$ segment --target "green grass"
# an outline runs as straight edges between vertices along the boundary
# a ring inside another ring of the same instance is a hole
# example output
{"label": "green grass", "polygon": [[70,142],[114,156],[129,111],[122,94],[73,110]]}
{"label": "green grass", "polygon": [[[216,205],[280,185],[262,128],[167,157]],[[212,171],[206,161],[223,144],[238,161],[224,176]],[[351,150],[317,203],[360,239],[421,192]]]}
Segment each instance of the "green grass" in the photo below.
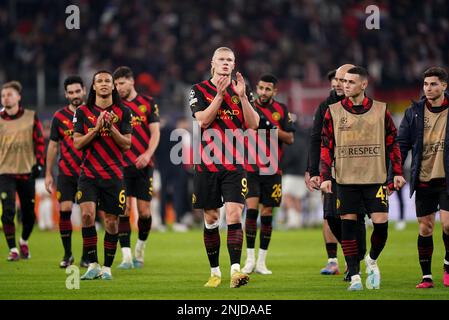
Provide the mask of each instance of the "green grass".
{"label": "green grass", "polygon": [[[361,292],[347,292],[347,283],[342,281],[342,275],[334,276],[321,276],[318,271],[327,262],[320,228],[294,231],[274,231],[267,261],[268,266],[274,272],[271,276],[251,275],[251,281],[247,286],[237,289],[229,289],[229,261],[226,245],[226,234],[221,234],[221,254],[220,258],[223,277],[222,285],[216,289],[202,287],[209,275],[209,267],[202,239],[202,232],[198,230],[185,233],[151,233],[146,252],[146,264],[143,269],[122,271],[115,269],[121,258],[120,248],[113,266],[113,281],[80,281],[80,290],[68,290],[65,285],[66,279],[65,270],[57,268],[62,254],[62,245],[57,232],[33,232],[30,241],[31,260],[26,261],[6,262],[6,248],[2,246],[4,257],[0,261],[0,276],[1,282],[0,299],[157,299],[161,300],[222,299],[276,300],[303,299],[309,300],[384,299],[449,299],[449,289],[442,286],[442,265],[444,249],[441,238],[441,228],[438,224],[434,237],[433,273],[436,288],[428,290],[418,290],[414,288],[420,277],[420,270],[416,246],[417,224],[409,224],[405,231],[399,232],[391,228],[387,245],[379,260],[379,265],[382,275],[381,290],[365,290]],[[81,232],[75,232],[73,241],[75,256],[78,263],[81,253]],[[102,233],[99,237],[99,259],[103,262]],[[338,253],[340,264],[344,269],[344,260],[340,248]],[[132,235],[135,244],[136,232]],[[246,258],[243,252],[242,265]],[[363,282],[367,278],[363,272]]]}

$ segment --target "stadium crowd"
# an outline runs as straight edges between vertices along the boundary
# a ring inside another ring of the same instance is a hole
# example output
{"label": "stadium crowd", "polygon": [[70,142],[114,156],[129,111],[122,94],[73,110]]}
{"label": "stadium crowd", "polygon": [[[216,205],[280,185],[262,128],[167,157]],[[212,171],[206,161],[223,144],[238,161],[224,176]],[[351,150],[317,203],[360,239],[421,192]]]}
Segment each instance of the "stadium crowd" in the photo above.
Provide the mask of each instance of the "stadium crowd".
{"label": "stadium crowd", "polygon": [[[233,48],[239,53],[238,68],[253,84],[261,73],[272,72],[282,79],[297,79],[311,83],[321,82],[327,72],[344,60],[367,67],[375,87],[418,85],[422,70],[433,65],[443,65],[449,63],[449,3],[441,0],[419,1],[377,1],[380,11],[380,31],[365,29],[365,21],[369,14],[364,12],[370,1],[341,0],[337,1],[309,0],[267,0],[262,3],[253,0],[216,2],[204,0],[176,1],[113,0],[103,1],[84,0],[74,1],[56,1],[46,0],[35,2],[16,0],[12,6],[6,1],[0,3],[0,34],[8,36],[0,38],[0,59],[9,63],[0,65],[0,83],[20,74],[25,94],[32,95],[36,84],[36,70],[45,70],[48,105],[64,101],[60,94],[63,81],[68,74],[81,74],[86,82],[91,79],[94,72],[102,68],[110,69],[118,65],[128,65],[139,72],[136,79],[137,86],[141,91],[166,101],[162,113],[168,110],[180,110],[185,104],[185,91],[188,85],[208,75],[211,49],[223,44]],[[67,30],[65,24],[65,8],[73,3],[80,7],[80,30]]]}

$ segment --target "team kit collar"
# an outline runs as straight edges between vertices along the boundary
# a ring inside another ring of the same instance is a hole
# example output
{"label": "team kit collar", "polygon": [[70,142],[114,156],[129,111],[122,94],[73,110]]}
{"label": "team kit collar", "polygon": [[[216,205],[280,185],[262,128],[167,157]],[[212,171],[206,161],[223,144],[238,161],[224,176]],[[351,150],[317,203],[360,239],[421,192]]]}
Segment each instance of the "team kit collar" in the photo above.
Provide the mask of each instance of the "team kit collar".
{"label": "team kit collar", "polygon": [[[364,100],[362,102],[363,109],[368,109],[372,106],[373,100],[365,96]],[[345,107],[349,109],[351,109],[354,107],[354,103],[347,97],[342,100],[342,105]]]}
{"label": "team kit collar", "polygon": [[7,114],[6,109],[3,109],[0,113],[0,115],[3,119],[8,120],[13,120],[18,118],[23,115],[24,111],[24,108],[20,106],[18,112],[14,115],[8,115],[8,112]]}
{"label": "team kit collar", "polygon": [[[447,96],[446,95],[441,106],[442,107],[448,107],[449,105],[449,101]],[[433,107],[432,106],[428,99],[426,97],[425,101],[425,105],[429,108]]]}

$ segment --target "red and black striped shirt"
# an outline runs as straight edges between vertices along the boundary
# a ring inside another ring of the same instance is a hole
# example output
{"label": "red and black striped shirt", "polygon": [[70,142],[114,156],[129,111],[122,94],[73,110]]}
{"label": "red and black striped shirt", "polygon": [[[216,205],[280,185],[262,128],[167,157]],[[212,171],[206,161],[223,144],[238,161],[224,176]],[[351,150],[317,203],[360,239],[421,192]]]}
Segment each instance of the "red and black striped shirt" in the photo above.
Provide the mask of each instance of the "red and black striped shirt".
{"label": "red and black striped shirt", "polygon": [[[155,103],[153,98],[141,95],[137,95],[136,98],[131,101],[122,100],[123,104],[127,106],[132,111],[132,140],[131,149],[124,153],[125,167],[135,165],[136,159],[148,149],[149,144],[151,137],[151,133],[149,127],[150,123],[159,122],[159,112],[158,105]],[[154,167],[154,158],[152,158],[147,166]]]}
{"label": "red and black striped shirt", "polygon": [[55,113],[52,121],[50,135],[50,140],[54,141],[59,143],[60,151],[60,155],[58,163],[59,173],[60,175],[71,176],[79,176],[80,172],[80,168],[82,161],[83,152],[74,148],[73,138],[74,126],[72,121],[74,116],[74,112],[70,110],[69,106],[66,106]]}
{"label": "red and black striped shirt", "polygon": [[[270,133],[270,129],[266,129],[266,136],[260,140],[258,136],[256,139],[249,137],[247,146],[248,154],[248,160],[245,167],[246,171],[251,172],[258,172],[268,174],[280,174],[281,172],[280,161],[281,163],[283,149],[282,148],[283,144],[280,139],[274,140],[276,137]],[[292,121],[289,113],[287,107],[283,104],[271,99],[271,101],[265,104],[261,103],[258,99],[254,103],[256,111],[259,113],[260,117],[259,131],[263,126],[263,121],[267,121],[277,128],[279,128],[287,132],[293,132],[295,131],[292,125]],[[277,153],[271,153],[270,148],[273,144],[277,144]],[[260,157],[261,153],[266,159]],[[275,167],[272,166],[276,163]]]}
{"label": "red and black striped shirt", "polygon": [[[329,108],[328,107],[323,122],[322,136],[321,153],[321,177],[322,181],[331,180],[331,169],[334,157],[335,141],[332,116]],[[403,175],[402,170],[401,155],[398,143],[396,142],[397,131],[390,113],[387,108],[385,115],[385,134],[386,158],[390,159],[394,175],[401,176]],[[355,114],[363,114],[370,110],[374,101],[366,96],[361,105],[353,105],[349,98],[346,98],[341,101],[342,107],[346,109],[349,112]]]}
{"label": "red and black striped shirt", "polygon": [[[244,130],[246,129],[241,101],[232,84],[231,83],[226,90],[222,104],[218,110],[216,118],[207,129],[201,128],[200,161],[195,167],[197,171],[207,171],[211,172],[244,170]],[[196,112],[205,110],[211,103],[217,93],[216,87],[209,79],[194,85],[191,90],[189,103],[194,117]],[[253,103],[252,95],[247,88],[248,100]],[[194,149],[194,153],[198,151]]]}
{"label": "red and black striped shirt", "polygon": [[[43,129],[42,124],[37,115],[36,112],[34,116],[33,133],[33,139],[34,151],[36,158],[36,164],[42,167],[44,166],[45,156],[44,157],[45,147],[45,142],[43,134]],[[25,110],[23,107],[19,107],[18,112],[14,115],[8,115],[5,109],[0,112],[0,117],[5,120],[14,120],[19,118],[23,115]],[[30,175],[24,175],[16,175],[16,178],[24,179],[28,179]]]}
{"label": "red and black striped shirt", "polygon": [[[123,167],[125,163],[123,157],[123,152],[112,137],[109,129],[102,128],[95,138],[84,148],[84,158],[81,167],[80,175],[84,175],[90,178],[109,179],[123,179]],[[129,134],[132,132],[131,121],[131,112],[128,107],[113,105],[104,109],[97,106],[89,107],[84,105],[77,108],[74,119],[74,132],[84,135],[94,128],[98,117],[102,111],[112,112],[115,114],[113,124],[122,134]]]}

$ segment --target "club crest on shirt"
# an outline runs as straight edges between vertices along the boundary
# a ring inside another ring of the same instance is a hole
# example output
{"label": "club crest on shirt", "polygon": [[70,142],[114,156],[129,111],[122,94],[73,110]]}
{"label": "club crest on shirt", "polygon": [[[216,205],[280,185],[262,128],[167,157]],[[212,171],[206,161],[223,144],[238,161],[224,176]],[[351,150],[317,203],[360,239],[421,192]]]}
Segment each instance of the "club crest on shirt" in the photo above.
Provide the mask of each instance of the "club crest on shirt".
{"label": "club crest on shirt", "polygon": [[111,110],[112,121],[113,123],[117,123],[119,120],[119,116],[117,115],[112,111]]}
{"label": "club crest on shirt", "polygon": [[140,111],[140,112],[145,113],[147,112],[147,107],[146,106],[142,104],[143,105],[141,105],[138,107]]}
{"label": "club crest on shirt", "polygon": [[73,130],[64,130],[64,136],[71,137],[73,136]]}
{"label": "club crest on shirt", "polygon": [[279,121],[281,118],[281,116],[279,112],[276,112],[272,113],[272,119],[275,121]]}
{"label": "club crest on shirt", "polygon": [[238,96],[235,95],[231,97],[231,99],[232,103],[236,104],[240,103],[240,100]]}

